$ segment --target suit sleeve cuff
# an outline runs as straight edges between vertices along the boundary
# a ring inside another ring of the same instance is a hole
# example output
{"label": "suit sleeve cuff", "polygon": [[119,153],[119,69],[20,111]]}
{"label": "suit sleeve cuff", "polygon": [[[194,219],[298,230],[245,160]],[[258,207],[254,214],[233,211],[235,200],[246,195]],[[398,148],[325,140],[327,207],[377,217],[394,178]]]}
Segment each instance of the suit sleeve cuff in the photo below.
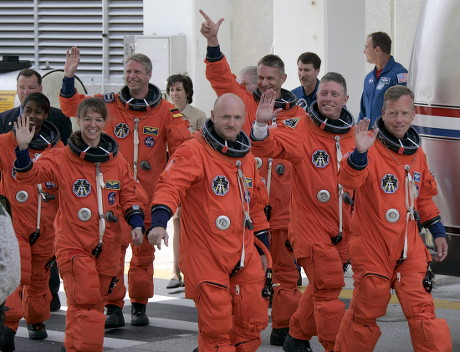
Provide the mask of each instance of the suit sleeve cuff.
{"label": "suit sleeve cuff", "polygon": [[28,148],[21,150],[20,151],[18,146],[16,146],[15,151],[17,160],[15,161],[13,166],[14,166],[15,171],[20,172],[24,172],[29,171],[32,167],[32,161],[31,161]]}
{"label": "suit sleeve cuff", "polygon": [[170,209],[166,206],[162,205],[157,205],[152,208],[152,217],[150,229],[156,227],[162,227],[166,229],[167,227],[167,223],[171,217],[172,213]]}
{"label": "suit sleeve cuff", "polygon": [[220,49],[220,47],[219,45],[214,47],[209,46],[207,47],[207,51],[206,60],[210,62],[215,62],[221,60],[223,57],[223,55]]}
{"label": "suit sleeve cuff", "polygon": [[[268,250],[270,250],[270,246],[269,231],[267,230],[263,230],[258,232],[254,234],[265,246]],[[257,250],[260,256],[265,254],[261,248],[260,248],[256,245]]]}
{"label": "suit sleeve cuff", "polygon": [[129,224],[132,228],[133,229],[137,227],[141,227],[143,232],[145,232],[144,220],[142,215],[140,214],[135,214],[131,216],[128,221]]}
{"label": "suit sleeve cuff", "polygon": [[75,78],[73,77],[68,77],[64,76],[61,91],[61,96],[65,97],[72,97],[76,92],[75,85],[74,87]]}
{"label": "suit sleeve cuff", "polygon": [[428,229],[434,238],[445,238],[446,236],[446,230],[444,226],[440,220],[438,220],[430,225],[429,227],[428,225]]}
{"label": "suit sleeve cuff", "polygon": [[367,150],[365,153],[361,153],[355,148],[353,152],[350,155],[347,160],[348,163],[353,169],[358,170],[362,170],[367,166],[368,162],[367,155]]}

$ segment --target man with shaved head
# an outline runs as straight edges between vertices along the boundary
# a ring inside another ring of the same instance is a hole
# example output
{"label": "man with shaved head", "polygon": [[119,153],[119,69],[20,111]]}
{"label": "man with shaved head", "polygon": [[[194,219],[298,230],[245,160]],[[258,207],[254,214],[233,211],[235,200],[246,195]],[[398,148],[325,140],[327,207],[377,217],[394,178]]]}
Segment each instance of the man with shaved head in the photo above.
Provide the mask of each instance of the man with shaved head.
{"label": "man with shaved head", "polygon": [[220,96],[215,103],[210,117],[200,131],[194,133],[193,138],[178,148],[158,181],[152,204],[152,222],[148,237],[151,244],[161,248],[161,240],[168,245],[167,222],[175,212],[178,205],[182,204],[179,266],[185,277],[186,297],[194,299],[198,312],[198,324],[199,328],[198,351],[256,351],[261,342],[259,333],[268,325],[268,301],[262,294],[265,283],[262,261],[267,258],[263,254],[263,245],[257,241],[259,247],[255,247],[255,237],[268,244],[268,225],[263,209],[268,203],[268,197],[263,183],[258,173],[254,157],[250,151],[249,138],[242,130],[246,117],[245,105],[237,95],[229,93]]}

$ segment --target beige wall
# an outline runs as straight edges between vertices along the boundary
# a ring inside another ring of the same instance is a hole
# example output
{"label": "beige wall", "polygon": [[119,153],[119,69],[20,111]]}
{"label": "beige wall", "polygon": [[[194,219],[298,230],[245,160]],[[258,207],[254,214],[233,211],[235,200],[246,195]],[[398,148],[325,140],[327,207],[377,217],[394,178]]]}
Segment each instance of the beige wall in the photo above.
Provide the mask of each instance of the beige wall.
{"label": "beige wall", "polygon": [[[366,36],[372,32],[383,31],[389,34],[393,41],[392,46],[392,53],[397,61],[401,63],[404,67],[409,68],[413,42],[421,9],[423,4],[423,0],[412,0],[408,1],[402,0],[366,0],[365,14],[366,32],[363,38],[363,49]],[[373,67],[366,63],[366,71],[370,71]]]}
{"label": "beige wall", "polygon": [[251,65],[256,65],[257,61],[266,54],[271,53],[273,41],[273,4],[272,0],[232,0],[232,7],[231,38],[232,62],[232,69],[236,75],[242,68]]}

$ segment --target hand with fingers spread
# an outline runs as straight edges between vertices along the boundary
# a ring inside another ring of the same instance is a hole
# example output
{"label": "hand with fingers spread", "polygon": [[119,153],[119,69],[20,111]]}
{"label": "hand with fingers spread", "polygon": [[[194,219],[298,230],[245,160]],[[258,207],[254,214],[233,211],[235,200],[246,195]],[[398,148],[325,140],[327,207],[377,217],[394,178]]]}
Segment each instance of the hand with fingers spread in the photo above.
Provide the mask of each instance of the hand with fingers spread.
{"label": "hand with fingers spread", "polygon": [[163,240],[165,245],[168,246],[169,236],[165,228],[161,227],[153,227],[148,233],[148,239],[149,243],[153,246],[157,245],[157,248],[161,250],[161,240]]}
{"label": "hand with fingers spread", "polygon": [[264,93],[262,94],[259,101],[258,108],[256,114],[256,121],[260,123],[268,123],[272,121],[282,109],[281,108],[274,110],[274,106],[276,99],[276,93],[273,89],[269,89]]}
{"label": "hand with fingers spread", "polygon": [[29,116],[25,115],[27,116],[22,117],[18,117],[18,121],[14,122],[15,134],[18,146],[19,146],[19,150],[23,150],[27,149],[30,142],[33,138],[35,133],[35,125],[30,129],[30,123]]}
{"label": "hand with fingers spread", "polygon": [[203,36],[207,39],[207,45],[213,47],[217,46],[219,45],[218,38],[218,34],[219,28],[221,24],[224,20],[224,18],[220,18],[216,24],[204,11],[200,9],[199,11],[204,18],[206,20],[202,23],[200,31]]}
{"label": "hand with fingers spread", "polygon": [[77,70],[79,65],[80,59],[80,50],[75,46],[73,47],[72,47],[70,51],[66,51],[66,59],[64,69],[64,75],[67,77],[74,77],[75,73]]}
{"label": "hand with fingers spread", "polygon": [[356,148],[358,152],[362,154],[366,152],[374,143],[379,131],[378,127],[371,132],[370,134],[368,129],[370,120],[366,118],[362,119],[364,120],[359,121],[355,129],[355,138]]}

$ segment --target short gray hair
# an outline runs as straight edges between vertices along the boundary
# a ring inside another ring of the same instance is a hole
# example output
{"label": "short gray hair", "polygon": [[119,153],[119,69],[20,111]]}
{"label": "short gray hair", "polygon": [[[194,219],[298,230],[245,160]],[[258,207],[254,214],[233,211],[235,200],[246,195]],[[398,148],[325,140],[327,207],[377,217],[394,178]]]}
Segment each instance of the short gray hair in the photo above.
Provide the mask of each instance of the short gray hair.
{"label": "short gray hair", "polygon": [[152,63],[148,56],[145,55],[140,53],[136,53],[127,57],[125,61],[125,65],[130,61],[135,61],[141,64],[145,67],[147,74],[151,73],[152,71]]}

